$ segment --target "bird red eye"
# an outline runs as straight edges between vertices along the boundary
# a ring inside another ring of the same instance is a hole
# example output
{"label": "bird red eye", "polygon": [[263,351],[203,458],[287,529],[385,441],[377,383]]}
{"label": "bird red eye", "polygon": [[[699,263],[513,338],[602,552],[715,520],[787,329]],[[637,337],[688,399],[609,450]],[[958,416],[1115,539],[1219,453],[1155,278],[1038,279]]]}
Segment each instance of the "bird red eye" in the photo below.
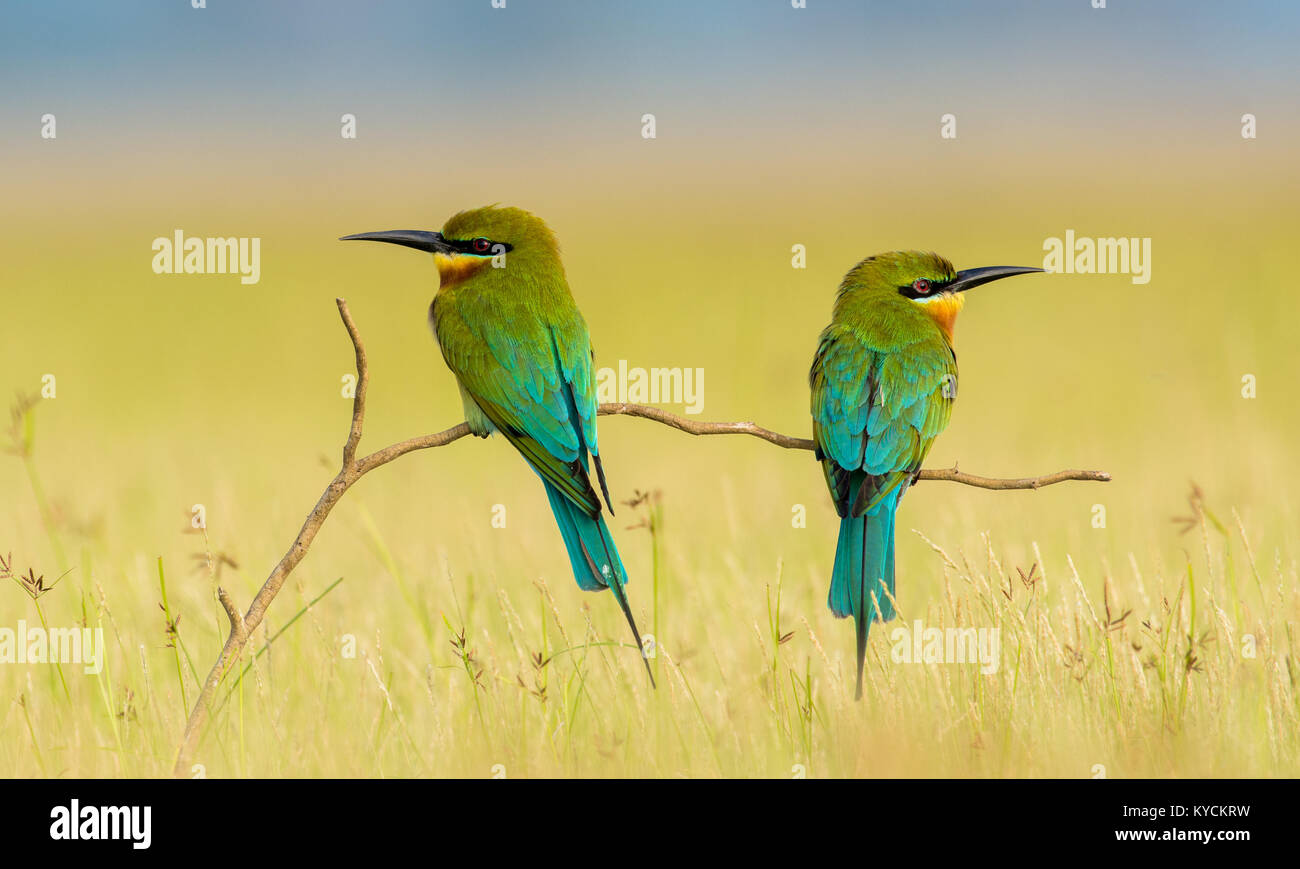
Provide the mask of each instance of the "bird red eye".
{"label": "bird red eye", "polygon": [[490,240],[484,237],[481,237],[474,239],[472,243],[474,251],[478,253],[486,253],[489,249],[491,245]]}
{"label": "bird red eye", "polygon": [[928,293],[930,289],[930,282],[926,279],[922,278],[914,281],[912,286],[915,291],[922,294]]}

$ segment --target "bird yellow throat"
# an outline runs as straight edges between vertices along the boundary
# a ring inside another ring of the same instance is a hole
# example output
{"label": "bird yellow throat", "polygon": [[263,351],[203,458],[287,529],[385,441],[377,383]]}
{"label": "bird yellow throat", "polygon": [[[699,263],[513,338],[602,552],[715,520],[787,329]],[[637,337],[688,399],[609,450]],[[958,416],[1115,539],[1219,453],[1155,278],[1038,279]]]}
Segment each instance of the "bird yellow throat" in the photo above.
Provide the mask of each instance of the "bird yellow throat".
{"label": "bird yellow throat", "polygon": [[464,281],[476,274],[481,269],[490,265],[491,259],[465,256],[451,256],[441,253],[435,253],[434,258],[436,266],[440,276],[440,288],[447,288]]}
{"label": "bird yellow throat", "polygon": [[964,296],[959,293],[947,292],[921,303],[922,310],[937,324],[950,346],[954,344],[954,330],[956,317],[964,305]]}

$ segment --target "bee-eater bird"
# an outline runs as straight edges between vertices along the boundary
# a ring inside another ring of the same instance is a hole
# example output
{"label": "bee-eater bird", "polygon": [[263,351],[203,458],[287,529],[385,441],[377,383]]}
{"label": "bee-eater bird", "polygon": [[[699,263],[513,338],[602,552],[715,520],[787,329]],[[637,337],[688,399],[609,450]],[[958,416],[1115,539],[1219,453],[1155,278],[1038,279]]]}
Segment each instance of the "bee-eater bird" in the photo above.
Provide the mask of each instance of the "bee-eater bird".
{"label": "bee-eater bird", "polygon": [[869,257],[850,270],[839,287],[830,324],[822,333],[810,373],[811,407],[816,453],[841,522],[827,605],[837,618],[854,617],[856,633],[857,698],[861,698],[865,652],[871,622],[894,618],[895,565],[894,560],[895,512],[903,493],[915,482],[932,443],[949,421],[958,382],[952,331],[967,290],[1001,278],[1044,270],[1030,267],[990,267],[956,271],[948,260],[929,252],[891,252]]}
{"label": "bee-eater bird", "polygon": [[589,592],[611,588],[630,626],[640,653],[642,645],[626,594],[628,576],[602,515],[602,505],[589,477],[589,456],[595,467],[606,507],[613,512],[597,441],[597,405],[593,355],[588,328],[569,290],[555,235],[541,219],[522,209],[491,206],[462,212],[449,219],[441,232],[400,230],[349,235],[342,240],[368,240],[399,244],[432,254],[441,283],[429,310],[429,320],[444,358],[458,382],[469,427],[480,438],[499,430],[541,478],[579,587]]}

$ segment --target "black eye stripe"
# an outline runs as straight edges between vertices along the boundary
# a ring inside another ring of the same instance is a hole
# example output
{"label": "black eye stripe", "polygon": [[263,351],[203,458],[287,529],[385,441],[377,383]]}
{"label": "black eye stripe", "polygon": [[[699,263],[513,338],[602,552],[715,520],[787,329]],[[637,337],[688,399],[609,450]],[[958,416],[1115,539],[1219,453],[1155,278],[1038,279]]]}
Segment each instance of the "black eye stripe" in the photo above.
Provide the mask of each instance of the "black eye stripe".
{"label": "black eye stripe", "polygon": [[[502,250],[509,251],[513,249],[512,245],[508,243],[495,241],[481,236],[468,239],[445,239],[443,240],[457,252],[477,255],[496,254]],[[487,241],[486,248],[476,243]]]}
{"label": "black eye stripe", "polygon": [[[911,283],[898,287],[899,294],[911,299],[923,299],[933,297],[942,291],[948,283],[948,280],[936,280],[925,278],[918,278]],[[919,290],[915,284],[924,282],[923,287]]]}

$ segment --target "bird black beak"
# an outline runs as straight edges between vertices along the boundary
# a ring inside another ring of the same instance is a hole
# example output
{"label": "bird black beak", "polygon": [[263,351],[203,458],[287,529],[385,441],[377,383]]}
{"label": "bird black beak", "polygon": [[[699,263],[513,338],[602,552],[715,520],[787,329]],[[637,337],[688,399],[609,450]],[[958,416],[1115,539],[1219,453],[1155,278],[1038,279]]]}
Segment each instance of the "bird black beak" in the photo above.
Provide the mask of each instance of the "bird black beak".
{"label": "bird black beak", "polygon": [[962,292],[993,281],[1012,276],[1031,273],[1043,272],[1044,269],[1032,267],[1000,266],[984,267],[964,270],[957,272],[955,279],[948,283],[944,289],[951,292]]}
{"label": "bird black beak", "polygon": [[390,231],[361,233],[343,237],[339,240],[367,240],[385,242],[409,247],[429,253],[450,253],[453,249],[444,239],[441,233],[437,232],[410,230],[394,230]]}

